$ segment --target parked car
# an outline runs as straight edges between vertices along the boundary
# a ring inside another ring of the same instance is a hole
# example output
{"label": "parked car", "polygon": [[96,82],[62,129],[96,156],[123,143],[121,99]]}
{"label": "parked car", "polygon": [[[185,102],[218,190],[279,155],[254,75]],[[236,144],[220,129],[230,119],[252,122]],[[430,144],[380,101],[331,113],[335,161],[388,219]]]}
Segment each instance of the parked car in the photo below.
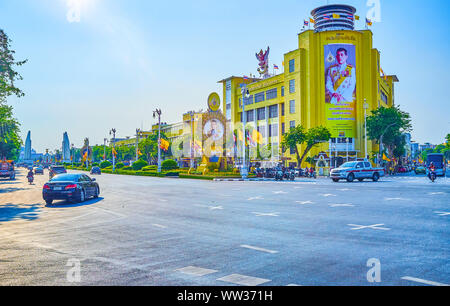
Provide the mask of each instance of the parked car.
{"label": "parked car", "polygon": [[51,179],[55,176],[59,174],[65,174],[67,173],[66,169],[62,166],[51,166],[49,170],[49,178]]}
{"label": "parked car", "polygon": [[43,186],[43,198],[47,205],[51,205],[54,200],[65,200],[77,203],[80,203],[91,197],[98,198],[100,193],[100,189],[98,184],[95,179],[92,179],[84,174],[61,174],[55,176]]}
{"label": "parked car", "polygon": [[421,174],[426,174],[427,171],[425,167],[423,166],[418,166],[417,168],[416,166],[415,173],[416,175]]}
{"label": "parked car", "polygon": [[2,160],[4,161],[0,161],[0,178],[8,178],[9,180],[13,180],[15,179],[15,175],[14,162],[12,161]]}
{"label": "parked car", "polygon": [[345,163],[338,168],[332,170],[330,176],[330,177],[334,182],[338,182],[339,180],[344,179],[348,181],[348,182],[352,182],[356,179],[362,182],[365,179],[371,179],[376,183],[381,177],[385,176],[384,168],[373,168],[370,162],[354,161],[356,162],[349,162]]}
{"label": "parked car", "polygon": [[90,172],[91,175],[96,175],[94,174],[101,175],[101,171],[100,167],[92,167],[91,171]]}
{"label": "parked car", "polygon": [[34,169],[34,173],[37,174],[42,174],[43,176],[44,172],[44,169],[41,167],[35,167]]}

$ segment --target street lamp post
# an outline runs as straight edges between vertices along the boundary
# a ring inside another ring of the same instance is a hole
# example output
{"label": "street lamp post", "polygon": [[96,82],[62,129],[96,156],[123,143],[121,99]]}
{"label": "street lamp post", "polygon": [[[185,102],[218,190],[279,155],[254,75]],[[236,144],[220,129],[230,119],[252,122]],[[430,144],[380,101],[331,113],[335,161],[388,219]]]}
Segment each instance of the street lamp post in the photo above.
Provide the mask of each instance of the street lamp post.
{"label": "street lamp post", "polygon": [[106,146],[107,138],[104,138],[104,150],[103,161],[106,161]]}
{"label": "street lamp post", "polygon": [[138,149],[139,143],[139,138],[141,131],[140,129],[136,129],[136,161],[138,161],[139,157],[139,147]]}
{"label": "street lamp post", "polygon": [[[115,141],[116,129],[114,128],[110,130],[110,135],[114,136],[113,137],[113,150],[114,152],[115,150]],[[113,174],[115,171],[115,155],[113,151],[112,158],[113,156]]]}
{"label": "street lamp post", "polygon": [[244,84],[241,89],[242,93],[242,111],[243,131],[243,157],[241,173],[243,179],[247,179],[248,177],[248,170],[246,164],[246,126],[245,105],[245,99],[249,99],[250,95],[246,85]]}
{"label": "street lamp post", "polygon": [[73,168],[74,153],[74,144],[71,144],[71,164]]}
{"label": "street lamp post", "polygon": [[161,146],[160,148],[161,142],[161,116],[162,112],[161,109],[157,109],[153,112],[153,116],[155,119],[157,115],[158,117],[158,173],[162,172],[161,171]]}
{"label": "street lamp post", "polygon": [[364,99],[364,106],[363,104],[364,112],[364,117],[365,137],[365,160],[369,159],[368,158],[368,149],[367,132],[367,109],[369,109],[369,105],[366,101],[368,100]]}

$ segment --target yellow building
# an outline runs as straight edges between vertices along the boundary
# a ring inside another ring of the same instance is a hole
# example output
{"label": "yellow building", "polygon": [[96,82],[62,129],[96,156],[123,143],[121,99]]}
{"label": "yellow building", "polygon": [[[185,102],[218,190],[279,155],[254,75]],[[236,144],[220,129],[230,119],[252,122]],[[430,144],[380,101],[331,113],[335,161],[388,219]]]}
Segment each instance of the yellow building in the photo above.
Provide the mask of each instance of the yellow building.
{"label": "yellow building", "polygon": [[[328,5],[315,9],[312,13],[314,20],[314,30],[306,30],[298,34],[298,48],[284,55],[284,71],[278,75],[266,75],[259,78],[233,76],[218,82],[223,83],[223,112],[231,125],[238,126],[242,121],[242,103],[241,84],[246,84],[250,94],[249,98],[245,100],[245,110],[248,129],[256,129],[261,133],[270,153],[258,154],[256,159],[289,160],[289,163],[296,163],[296,157],[292,150],[287,150],[283,155],[279,145],[284,134],[293,126],[301,125],[307,129],[319,126],[326,126],[332,133],[332,140],[313,149],[308,156],[315,157],[322,151],[332,156],[351,156],[363,158],[378,151],[378,145],[368,140],[368,152],[365,152],[365,113],[364,104],[367,103],[367,114],[381,106],[388,107],[394,105],[394,83],[399,81],[395,75],[385,76],[380,65],[380,52],[373,47],[373,33],[369,30],[354,30],[356,8],[344,5]],[[301,146],[298,151],[302,152],[305,148]]]}

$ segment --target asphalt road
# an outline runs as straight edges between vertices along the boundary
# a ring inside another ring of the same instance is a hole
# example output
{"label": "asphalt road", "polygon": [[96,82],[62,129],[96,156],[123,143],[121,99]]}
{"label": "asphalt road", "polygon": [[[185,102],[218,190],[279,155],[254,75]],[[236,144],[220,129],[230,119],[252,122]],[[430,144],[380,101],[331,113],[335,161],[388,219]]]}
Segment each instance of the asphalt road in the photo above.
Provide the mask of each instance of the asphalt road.
{"label": "asphalt road", "polygon": [[22,169],[14,182],[0,181],[0,285],[95,285],[208,286],[248,285],[275,286],[300,285],[450,285],[450,179],[441,178],[433,184],[424,177],[407,176],[383,179],[379,182],[333,183],[327,179],[301,179],[294,182],[221,182],[108,175],[96,176],[101,188],[101,198],[80,204],[56,202],[54,206],[46,207],[41,195],[41,189],[49,175],[37,176],[35,185],[28,186]]}

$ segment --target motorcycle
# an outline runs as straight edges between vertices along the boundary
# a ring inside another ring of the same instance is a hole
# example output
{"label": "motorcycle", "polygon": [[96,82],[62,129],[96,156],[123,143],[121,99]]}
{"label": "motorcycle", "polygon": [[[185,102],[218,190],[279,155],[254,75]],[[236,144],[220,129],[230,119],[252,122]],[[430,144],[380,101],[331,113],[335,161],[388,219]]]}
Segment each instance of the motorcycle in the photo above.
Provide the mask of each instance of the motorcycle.
{"label": "motorcycle", "polygon": [[429,174],[429,179],[434,183],[437,177],[436,173],[435,171],[431,171]]}
{"label": "motorcycle", "polygon": [[284,174],[282,170],[283,169],[276,169],[275,176],[275,180],[278,181],[278,180],[283,181]]}
{"label": "motorcycle", "polygon": [[295,179],[295,175],[296,177],[295,172],[295,170],[293,169],[292,168],[289,172],[289,179],[292,181],[296,180]]}

